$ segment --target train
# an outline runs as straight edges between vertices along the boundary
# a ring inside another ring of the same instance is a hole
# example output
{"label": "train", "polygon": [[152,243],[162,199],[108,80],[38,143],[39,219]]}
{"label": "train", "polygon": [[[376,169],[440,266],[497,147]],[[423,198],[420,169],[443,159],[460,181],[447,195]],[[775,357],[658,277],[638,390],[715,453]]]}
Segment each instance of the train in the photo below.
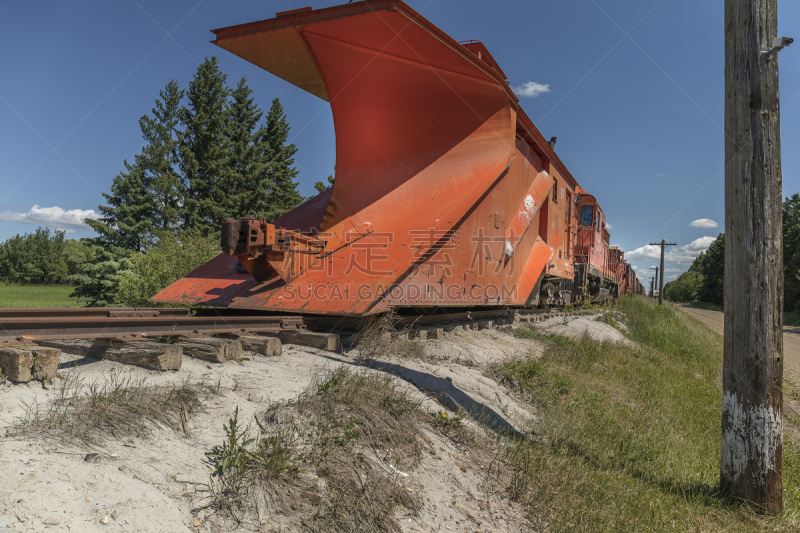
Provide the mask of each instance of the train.
{"label": "train", "polygon": [[429,313],[453,308],[542,307],[608,301],[639,289],[635,273],[618,246],[612,246],[604,212],[596,198],[581,187],[555,152],[555,138],[546,140],[522,108],[502,69],[481,40],[456,41],[401,0],[367,0],[316,10],[310,7],[277,13],[274,18],[214,30],[214,44],[330,103],[336,138],[335,179],[331,187],[272,222],[249,217],[225,220],[221,228],[221,254],[153,296],[152,301],[287,313],[361,317],[399,308]]}

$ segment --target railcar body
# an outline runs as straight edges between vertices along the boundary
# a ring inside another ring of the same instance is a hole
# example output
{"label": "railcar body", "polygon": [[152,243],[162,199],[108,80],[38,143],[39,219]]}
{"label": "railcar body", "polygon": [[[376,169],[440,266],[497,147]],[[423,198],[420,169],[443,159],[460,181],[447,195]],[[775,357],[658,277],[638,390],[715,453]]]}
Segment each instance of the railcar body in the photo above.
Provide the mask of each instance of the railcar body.
{"label": "railcar body", "polygon": [[[499,65],[480,41],[456,42],[400,0],[369,0],[314,11],[311,7],[278,14],[272,19],[215,30],[217,45],[330,103],[336,132],[336,176],[334,186],[271,223],[247,218],[226,221],[222,229],[222,254],[154,296],[153,301],[287,312],[361,316],[395,307],[504,306],[560,305],[571,302],[577,286],[596,301],[618,295],[623,259],[621,253],[611,258],[604,215],[595,199],[582,189],[520,106]],[[587,226],[580,224],[583,206],[591,206],[598,220]]]}

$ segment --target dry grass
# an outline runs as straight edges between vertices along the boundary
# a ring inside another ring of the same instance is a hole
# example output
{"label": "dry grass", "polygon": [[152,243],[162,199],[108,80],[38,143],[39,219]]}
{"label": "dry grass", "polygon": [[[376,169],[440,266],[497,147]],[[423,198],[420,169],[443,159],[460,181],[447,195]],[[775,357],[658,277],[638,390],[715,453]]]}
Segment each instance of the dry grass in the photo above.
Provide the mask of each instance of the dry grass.
{"label": "dry grass", "polygon": [[262,428],[255,436],[249,428],[239,429],[235,416],[226,426],[227,442],[210,454],[217,485],[211,484],[213,506],[225,518],[238,522],[263,523],[265,507],[290,517],[296,527],[306,531],[379,533],[401,531],[394,514],[399,506],[415,513],[422,507],[418,497],[404,488],[400,471],[416,467],[421,457],[420,401],[412,396],[408,389],[392,377],[369,371],[355,371],[343,367],[317,376],[312,383],[296,400],[274,404],[256,420]]}
{"label": "dry grass", "polygon": [[373,315],[365,319],[358,333],[357,340],[358,355],[355,361],[363,363],[380,356],[419,357],[423,356],[423,348],[418,339],[413,338],[413,326],[409,325],[399,329],[397,327],[399,318],[393,308],[389,311],[380,315]]}
{"label": "dry grass", "polygon": [[203,400],[213,392],[212,388],[205,385],[186,382],[168,386],[154,386],[141,379],[122,377],[116,372],[112,371],[105,382],[88,384],[70,373],[63,378],[55,391],[55,398],[44,407],[35,402],[26,406],[26,415],[17,423],[16,432],[20,434],[32,434],[89,445],[98,445],[110,440],[150,437],[155,430],[166,429],[188,434],[188,418],[201,410]]}

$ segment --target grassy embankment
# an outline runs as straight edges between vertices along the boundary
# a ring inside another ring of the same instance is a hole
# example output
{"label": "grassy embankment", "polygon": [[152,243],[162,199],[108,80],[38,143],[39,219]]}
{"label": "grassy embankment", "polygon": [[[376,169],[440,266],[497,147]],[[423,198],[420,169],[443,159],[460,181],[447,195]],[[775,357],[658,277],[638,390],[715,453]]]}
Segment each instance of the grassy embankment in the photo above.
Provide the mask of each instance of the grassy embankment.
{"label": "grassy embankment", "polygon": [[0,308],[27,308],[50,307],[81,307],[77,300],[69,296],[75,288],[69,285],[0,285]]}
{"label": "grassy embankment", "polygon": [[510,446],[507,459],[517,470],[521,496],[535,525],[547,531],[797,531],[800,527],[800,447],[786,438],[783,451],[784,513],[777,517],[762,517],[749,507],[722,497],[719,490],[722,337],[671,305],[657,306],[652,299],[627,297],[614,307],[621,315],[637,348],[585,339],[578,341],[538,334],[535,330],[517,330],[517,335],[541,338],[548,346],[542,358],[522,358],[496,367],[494,372],[537,407],[539,421],[533,429],[536,438]]}

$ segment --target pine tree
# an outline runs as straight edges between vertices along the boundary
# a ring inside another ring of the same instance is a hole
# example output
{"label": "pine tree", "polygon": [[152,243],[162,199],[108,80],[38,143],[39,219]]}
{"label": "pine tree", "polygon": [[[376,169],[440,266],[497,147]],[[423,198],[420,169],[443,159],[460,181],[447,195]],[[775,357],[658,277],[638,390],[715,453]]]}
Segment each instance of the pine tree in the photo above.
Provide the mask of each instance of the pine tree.
{"label": "pine tree", "polygon": [[185,229],[195,228],[207,235],[218,230],[229,206],[227,198],[230,181],[230,142],[226,135],[229,120],[228,107],[229,88],[225,85],[227,76],[220,71],[215,56],[200,65],[187,90],[188,106],[181,109],[181,116],[184,129],[181,140],[179,164],[182,173],[183,201],[183,224]]}
{"label": "pine tree", "polygon": [[181,187],[180,177],[177,172],[180,134],[180,104],[185,93],[179,87],[176,81],[172,79],[161,92],[152,111],[152,117],[146,115],[141,117],[139,122],[143,137],[147,143],[136,161],[144,169],[146,185],[152,198],[153,212],[153,226],[162,230],[173,230],[182,222]]}
{"label": "pine tree", "polygon": [[100,235],[99,242],[127,250],[142,252],[152,243],[153,215],[155,208],[148,186],[145,170],[138,159],[133,165],[124,160],[125,171],[121,172],[113,179],[109,194],[102,193],[109,205],[101,205],[97,208],[103,216],[96,220],[86,218],[85,222]]}
{"label": "pine tree", "polygon": [[279,99],[275,98],[268,113],[266,127],[262,134],[261,141],[267,145],[271,154],[269,171],[270,181],[270,189],[267,194],[263,212],[258,216],[267,220],[273,220],[297,206],[304,199],[297,189],[297,184],[293,179],[298,175],[298,171],[293,167],[294,161],[293,157],[297,151],[297,147],[293,144],[287,144],[290,127]]}
{"label": "pine tree", "polygon": [[225,209],[227,217],[238,217],[261,214],[264,210],[263,204],[269,189],[269,153],[264,153],[265,143],[259,141],[265,128],[257,126],[263,115],[251,96],[252,91],[247,84],[247,78],[243,76],[231,93],[230,120],[228,137],[230,142],[230,185]]}
{"label": "pine tree", "polygon": [[333,175],[329,175],[327,178],[328,185],[321,181],[317,181],[314,186],[316,190],[320,193],[324,192],[330,187],[334,186],[334,179]]}
{"label": "pine tree", "polygon": [[79,273],[69,277],[69,281],[77,286],[70,296],[78,298],[80,302],[90,306],[110,306],[116,302],[116,295],[119,284],[125,276],[130,275],[133,266],[128,257],[129,251],[109,244],[100,242],[99,239],[87,239],[87,243],[91,248],[93,254],[78,266]]}

